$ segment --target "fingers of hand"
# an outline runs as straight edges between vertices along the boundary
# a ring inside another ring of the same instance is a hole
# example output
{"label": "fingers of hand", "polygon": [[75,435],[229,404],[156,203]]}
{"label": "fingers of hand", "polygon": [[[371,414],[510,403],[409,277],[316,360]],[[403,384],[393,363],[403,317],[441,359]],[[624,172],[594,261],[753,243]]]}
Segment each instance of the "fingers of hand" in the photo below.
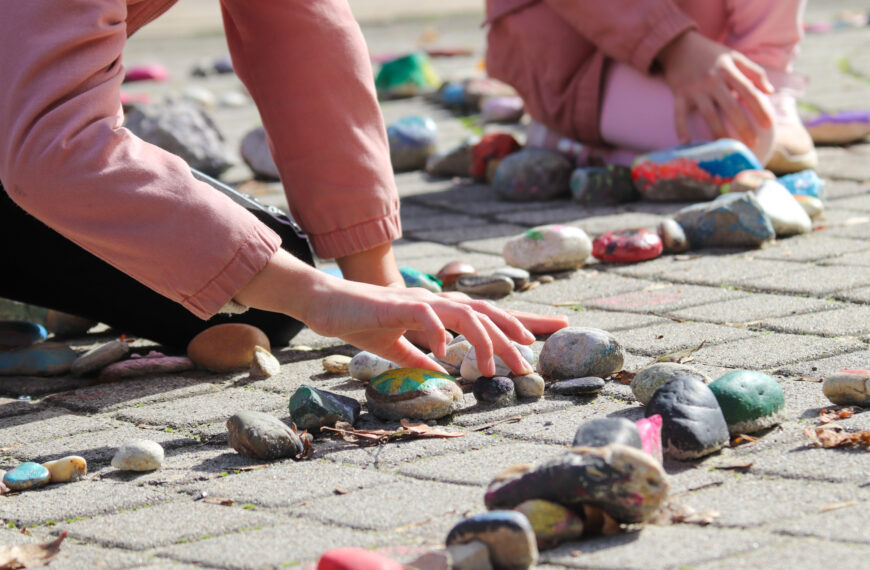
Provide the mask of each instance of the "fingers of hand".
{"label": "fingers of hand", "polygon": [[735,64],[752,83],[757,88],[768,94],[774,93],[775,89],[768,79],[767,74],[763,67],[750,60],[742,54],[738,52],[733,52],[732,56]]}
{"label": "fingers of hand", "polygon": [[[493,352],[502,358],[505,364],[513,371],[518,374],[528,374],[533,372],[528,364],[514,345],[487,315],[481,315],[481,322],[487,330],[492,340]],[[478,369],[487,376],[487,374],[480,365],[480,359],[478,356]],[[495,373],[494,366],[492,373]]]}
{"label": "fingers of hand", "polygon": [[723,83],[718,86],[716,90],[715,97],[716,104],[725,120],[731,123],[741,139],[749,146],[753,146],[757,140],[757,126],[748,109],[741,104],[734,92],[729,89],[727,85]]}
{"label": "fingers of hand", "polygon": [[549,316],[506,309],[505,312],[509,313],[520,321],[526,329],[534,335],[539,334],[547,334],[552,333],[568,325],[568,321],[566,317],[562,316]]}
{"label": "fingers of hand", "polygon": [[770,128],[772,125],[772,118],[768,113],[762,100],[764,96],[735,66],[733,74],[729,74],[726,79],[729,87],[736,95],[747,111],[755,124],[763,128]]}
{"label": "fingers of hand", "polygon": [[474,301],[469,305],[479,312],[489,317],[498,328],[511,339],[523,344],[531,344],[535,339],[534,334],[526,327],[522,321],[509,311],[502,310],[489,303],[482,301]]}
{"label": "fingers of hand", "polygon": [[707,96],[700,96],[695,99],[695,106],[712,133],[713,137],[717,139],[722,138],[727,138],[728,134],[720,117],[719,112],[712,99]]}
{"label": "fingers of hand", "polygon": [[493,348],[490,332],[482,321],[485,316],[477,312],[467,304],[461,303],[445,303],[437,305],[437,312],[445,326],[464,335],[469,342],[475,347],[479,370],[485,375],[494,375]]}
{"label": "fingers of hand", "polygon": [[687,100],[683,97],[675,94],[674,115],[674,120],[677,136],[680,142],[684,144],[691,142],[688,126],[688,122],[689,106]]}
{"label": "fingers of hand", "polygon": [[392,347],[381,352],[381,355],[396,363],[401,367],[412,368],[424,368],[434,370],[446,374],[446,370],[433,360],[427,356],[404,337],[400,336]]}

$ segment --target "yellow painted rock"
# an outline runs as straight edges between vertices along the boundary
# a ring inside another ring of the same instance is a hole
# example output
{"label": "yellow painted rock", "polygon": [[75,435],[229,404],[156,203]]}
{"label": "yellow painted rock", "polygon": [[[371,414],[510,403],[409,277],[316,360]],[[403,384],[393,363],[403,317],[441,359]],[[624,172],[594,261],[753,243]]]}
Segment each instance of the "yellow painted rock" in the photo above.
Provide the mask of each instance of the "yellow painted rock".
{"label": "yellow painted rock", "polygon": [[50,471],[50,483],[61,483],[78,481],[87,474],[87,463],[85,459],[79,456],[68,456],[60,459],[46,462],[41,464]]}
{"label": "yellow painted rock", "polygon": [[369,411],[381,419],[392,420],[404,418],[419,419],[437,419],[455,412],[461,405],[463,394],[461,389],[452,377],[441,373],[426,369],[399,368],[382,373],[373,379],[366,390],[366,398]]}
{"label": "yellow painted rock", "polygon": [[249,367],[255,358],[255,347],[259,346],[267,350],[271,348],[267,336],[259,329],[250,325],[233,323],[216,325],[201,332],[192,339],[187,348],[188,357],[201,367],[216,372],[223,372],[239,370]]}

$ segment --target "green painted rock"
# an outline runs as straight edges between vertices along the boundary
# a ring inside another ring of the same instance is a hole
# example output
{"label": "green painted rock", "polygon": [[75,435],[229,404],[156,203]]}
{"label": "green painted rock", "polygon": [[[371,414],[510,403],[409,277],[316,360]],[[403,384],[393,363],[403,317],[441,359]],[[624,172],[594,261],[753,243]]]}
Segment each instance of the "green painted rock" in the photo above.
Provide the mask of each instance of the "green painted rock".
{"label": "green painted rock", "polygon": [[720,377],[709,386],[716,398],[723,412],[730,434],[752,433],[780,423],[785,402],[784,392],[779,384],[770,376],[761,372],[742,370],[736,370]]}
{"label": "green painted rock", "polygon": [[652,397],[656,390],[671,380],[680,377],[689,377],[698,379],[706,384],[710,384],[711,379],[705,375],[681,364],[669,362],[652,364],[640,370],[631,382],[631,390],[639,402],[646,405]]}
{"label": "green painted rock", "polygon": [[584,529],[583,519],[572,510],[553,502],[543,500],[533,499],[522,503],[513,509],[525,515],[532,527],[537,541],[538,548],[542,550],[554,547],[563,542],[576,540],[580,538]]}
{"label": "green painted rock", "polygon": [[366,390],[367,407],[374,415],[382,419],[393,420],[404,418],[419,419],[437,419],[455,412],[461,405],[463,393],[452,377],[441,373],[425,369],[401,368],[385,372],[374,378]]}
{"label": "green painted rock", "polygon": [[337,420],[353,424],[357,421],[360,413],[360,405],[357,400],[341,395],[318,389],[308,385],[302,385],[291,397],[289,403],[289,410],[291,419],[300,430],[305,429],[312,433],[318,433],[323,426],[335,426]]}
{"label": "green painted rock", "polygon": [[822,387],[824,395],[833,403],[839,405],[847,405],[870,406],[870,370],[842,370],[825,378]]}
{"label": "green painted rock", "polygon": [[432,90],[441,83],[431,64],[429,57],[422,51],[397,58],[387,62],[383,63],[375,79],[375,85],[379,94],[389,97],[408,97]]}

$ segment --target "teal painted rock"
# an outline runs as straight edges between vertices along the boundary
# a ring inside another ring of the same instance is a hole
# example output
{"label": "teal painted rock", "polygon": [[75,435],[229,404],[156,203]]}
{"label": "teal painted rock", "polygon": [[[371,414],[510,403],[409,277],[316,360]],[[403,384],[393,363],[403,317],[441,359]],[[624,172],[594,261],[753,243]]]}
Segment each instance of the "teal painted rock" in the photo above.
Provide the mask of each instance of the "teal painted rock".
{"label": "teal painted rock", "polygon": [[580,539],[584,529],[583,519],[574,511],[556,503],[548,501],[533,499],[522,503],[514,509],[526,516],[534,532],[538,548],[542,550],[554,547],[561,543]]}
{"label": "teal painted rock", "polygon": [[761,372],[744,370],[737,370],[721,376],[708,387],[714,394],[722,410],[731,435],[752,433],[780,423],[785,402],[783,388],[770,376]]}
{"label": "teal painted rock", "polygon": [[46,376],[63,374],[69,371],[74,361],[78,358],[78,354],[68,346],[60,343],[44,342],[24,348],[8,351],[0,352],[0,376]]}
{"label": "teal painted rock", "polygon": [[30,346],[47,338],[48,332],[42,325],[26,321],[0,321],[0,351],[13,350]]}
{"label": "teal painted rock", "polygon": [[656,390],[671,380],[680,377],[689,377],[697,379],[708,385],[711,381],[709,377],[683,364],[664,362],[649,365],[639,371],[632,380],[631,389],[637,400],[642,404],[646,405],[652,397]]}
{"label": "teal painted rock", "polygon": [[3,477],[3,482],[10,490],[17,491],[21,491],[43,486],[49,483],[50,477],[50,473],[48,469],[39,463],[31,462],[25,462],[8,472]]}
{"label": "teal painted rock", "polygon": [[390,150],[390,156],[393,170],[397,172],[416,170],[425,168],[428,159],[435,151],[438,131],[436,123],[430,118],[419,116],[407,116],[386,127]]}
{"label": "teal painted rock", "polygon": [[437,419],[455,412],[461,405],[463,393],[452,377],[441,373],[425,369],[398,368],[384,373],[374,378],[366,389],[366,398],[369,411],[379,418],[387,420],[395,420],[403,418],[418,419]]}
{"label": "teal painted rock", "polygon": [[366,351],[361,351],[352,358],[348,366],[348,373],[352,378],[363,381],[367,381],[389,370],[398,368],[397,364]]}
{"label": "teal painted rock", "polygon": [[601,329],[581,327],[566,327],[551,335],[542,348],[538,363],[539,371],[545,376],[554,379],[570,379],[594,376],[603,377],[622,369],[625,357],[624,349],[612,334]]}
{"label": "teal painted rock", "polygon": [[674,219],[682,226],[691,248],[695,249],[713,247],[759,247],[776,236],[770,219],[757,199],[750,193],[732,193],[723,195],[712,202],[698,204],[682,209],[674,215]]}
{"label": "teal painted rock", "polygon": [[856,405],[864,407],[870,406],[870,370],[843,370],[824,378],[822,389],[825,396],[833,403],[839,405]]}
{"label": "teal painted rock", "polygon": [[791,194],[813,197],[822,200],[826,197],[824,192],[825,182],[814,170],[809,169],[783,176],[778,179],[781,184],[786,187]]}
{"label": "teal painted rock", "polygon": [[496,167],[492,187],[502,200],[523,202],[532,201],[544,201],[566,196],[570,193],[570,182],[573,165],[568,159],[556,152],[538,148],[526,148],[505,157]]}
{"label": "teal painted rock", "polygon": [[307,430],[312,433],[318,433],[321,427],[327,426],[332,427],[339,421],[355,425],[360,413],[360,403],[354,399],[345,396],[318,389],[308,385],[302,385],[291,397],[289,403],[289,410],[291,419],[300,430]]}
{"label": "teal painted rock", "polygon": [[417,52],[388,61],[383,63],[375,79],[375,85],[379,94],[388,97],[408,97],[434,90],[441,82],[433,68],[429,58],[424,52]]}
{"label": "teal painted rock", "polygon": [[446,539],[447,546],[475,541],[479,541],[487,545],[493,567],[500,569],[525,569],[535,565],[539,556],[534,530],[524,514],[511,510],[495,510],[468,518],[459,522],[450,530]]}
{"label": "teal painted rock", "polygon": [[503,248],[503,255],[507,264],[535,273],[571,270],[582,266],[592,253],[592,241],[582,229],[573,226],[557,225],[547,225],[533,228],[509,240]]}
{"label": "teal painted rock", "polygon": [[401,266],[399,269],[405,283],[406,287],[420,287],[435,293],[442,292],[441,283],[436,277],[429,274],[424,273],[414,268],[405,266]]}

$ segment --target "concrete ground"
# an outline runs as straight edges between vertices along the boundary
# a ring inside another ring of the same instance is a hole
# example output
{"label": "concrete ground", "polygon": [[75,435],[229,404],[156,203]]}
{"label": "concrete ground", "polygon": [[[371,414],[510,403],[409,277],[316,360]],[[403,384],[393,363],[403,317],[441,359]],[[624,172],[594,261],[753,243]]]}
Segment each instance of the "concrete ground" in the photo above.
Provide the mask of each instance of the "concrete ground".
{"label": "concrete ground", "polygon": [[[363,400],[363,386],[345,376],[325,373],[319,361],[328,353],[354,353],[352,348],[304,330],[292,347],[278,351],[282,373],[266,380],[202,372],[90,386],[72,378],[10,378],[0,384],[0,468],[76,454],[87,458],[91,472],[85,481],[0,498],[0,546],[47,540],[65,530],[69,537],[51,568],[272,568],[311,564],[326,549],[339,546],[377,548],[404,561],[442,543],[450,527],[465,516],[483,511],[483,490],[491,477],[511,464],[539,460],[561,453],[583,420],[605,416],[641,417],[643,413],[626,386],[611,382],[597,399],[553,398],[492,411],[477,408],[471,395],[449,425],[465,437],[360,447],[331,439],[317,439],[314,460],[264,463],[241,457],[226,446],[225,420],[240,409],[262,410],[287,420],[288,397],[304,382]],[[674,495],[687,506],[720,513],[709,526],[650,526],[638,532],[571,543],[542,553],[541,567],[616,568],[864,568],[870,553],[870,457],[867,452],[813,449],[801,434],[828,404],[816,379],[843,368],[870,368],[870,143],[820,149],[820,172],[827,180],[827,209],[815,232],[750,251],[704,251],[631,265],[593,264],[553,283],[498,301],[500,306],[568,316],[572,324],[611,330],[630,352],[625,368],[637,369],[659,355],[706,342],[691,364],[714,377],[736,367],[773,373],[787,394],[786,421],[754,443],[731,448],[697,463],[666,462]],[[432,180],[415,173],[398,175],[405,237],[395,245],[400,262],[431,273],[452,259],[465,259],[482,271],[502,266],[501,247],[508,238],[534,225],[557,222],[579,226],[592,235],[626,227],[652,227],[682,205],[638,203],[616,208],[585,209],[569,201],[523,204],[499,202],[487,186]],[[125,63],[163,62],[174,74],[168,84],[128,86],[160,96],[195,83],[219,92],[240,87],[235,77],[188,78],[194,61],[224,54],[225,44],[212,27],[220,18],[211,3],[190,1],[130,41]],[[810,78],[804,110],[864,109],[870,100],[870,28],[860,28],[807,36],[797,67]],[[437,11],[450,3],[417,2],[419,20],[364,17],[363,28],[373,53],[406,51],[420,44],[472,47],[475,56],[436,61],[444,78],[474,74],[485,43],[473,2],[457,2],[458,12]],[[118,472],[108,465],[115,448],[128,438],[153,438],[166,448],[166,467],[140,476]],[[387,122],[411,113],[429,114],[439,123],[443,148],[470,134],[469,123],[418,99],[383,103]],[[213,113],[233,147],[258,120],[255,108],[217,109]],[[867,8],[863,2],[810,1],[807,20],[830,20],[842,9]],[[244,189],[270,203],[285,204],[278,186],[249,182]],[[848,430],[870,430],[870,414],[858,414],[839,423]],[[92,334],[71,343],[81,349],[109,339],[108,334]],[[243,184],[251,175],[242,164],[228,173],[227,180]],[[196,499],[204,495],[234,500],[231,507]],[[383,426],[365,413],[361,425]],[[522,418],[514,423],[486,424],[513,416]],[[367,0],[352,5],[364,12]]]}

